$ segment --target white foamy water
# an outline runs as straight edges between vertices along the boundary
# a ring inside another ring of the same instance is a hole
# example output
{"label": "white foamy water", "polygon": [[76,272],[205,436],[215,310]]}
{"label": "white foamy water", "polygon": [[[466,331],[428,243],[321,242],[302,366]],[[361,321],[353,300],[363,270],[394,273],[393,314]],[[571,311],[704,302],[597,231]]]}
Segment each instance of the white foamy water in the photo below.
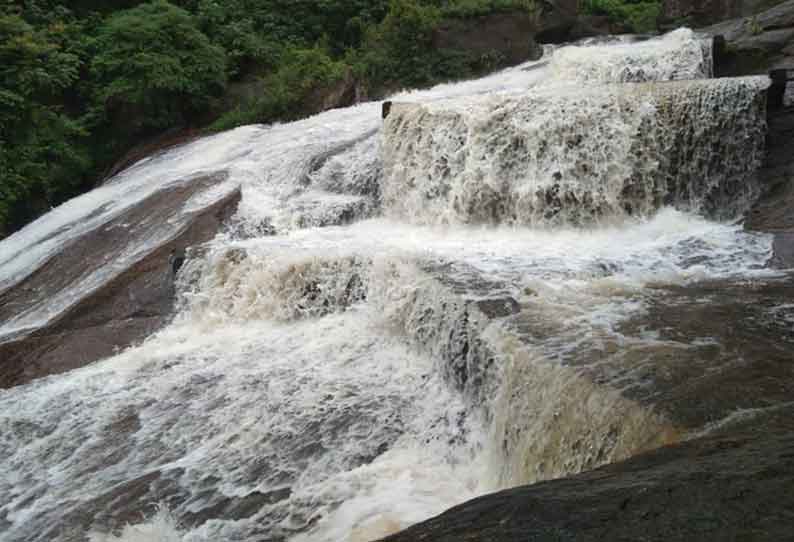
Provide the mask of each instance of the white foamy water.
{"label": "white foamy water", "polygon": [[[613,392],[600,391],[568,366],[597,341],[623,342],[616,325],[642,312],[657,288],[716,279],[765,277],[771,238],[699,216],[694,200],[746,203],[747,194],[725,180],[751,171],[764,127],[754,100],[765,80],[720,81],[655,89],[654,85],[609,85],[578,93],[570,85],[701,78],[711,73],[709,49],[688,30],[658,39],[549,49],[552,56],[477,80],[400,93],[394,101],[427,104],[439,117],[402,125],[403,132],[381,133],[380,104],[363,104],[283,125],[244,127],[172,149],[134,165],[93,192],[72,200],[0,243],[0,292],[20,282],[78,237],[187,177],[224,170],[228,180],[188,202],[182,213],[194,211],[239,185],[243,197],[230,228],[190,255],[177,280],[179,311],[172,324],[140,344],[87,367],[0,392],[0,541],[126,541],[293,540],[297,542],[368,541],[392,533],[472,497],[508,485],[568,474],[629,455],[664,440],[667,423]],[[744,133],[743,167],[724,168],[708,160],[719,143],[714,130],[689,131],[680,144],[656,131],[642,132],[663,108],[680,99],[688,113],[672,112],[660,126],[673,129],[719,102],[716,115]],[[117,272],[110,266],[58,292],[60,302],[31,308],[20,321],[0,323],[0,333],[43,325]],[[574,188],[528,208],[559,214],[560,220],[513,220],[503,180],[519,192],[561,180]],[[495,298],[513,299],[519,316],[485,318],[475,303]],[[573,220],[602,199],[615,208],[595,222]],[[559,135],[545,157],[525,158],[550,133]],[[154,237],[130,249],[131,259],[156,245]],[[449,151],[465,133],[468,156]],[[395,164],[410,173],[402,182],[394,176]],[[665,176],[684,167],[687,178]],[[626,212],[623,197],[640,207]],[[565,142],[581,134],[573,152]],[[499,193],[489,200],[484,185]],[[526,148],[506,140],[524,138]],[[563,443],[584,441],[581,450]],[[396,160],[395,143],[406,151]]]}
{"label": "white foamy water", "polygon": [[[221,311],[249,318],[251,305],[261,304],[263,316],[289,320],[298,303],[296,298],[282,298],[277,291],[252,289],[268,287],[290,287],[289,278],[299,281],[288,294],[293,294],[303,286],[307,274],[320,279],[329,295],[341,295],[353,273],[364,273],[361,266],[378,259],[402,259],[430,264],[462,264],[461,277],[472,267],[482,278],[511,285],[517,292],[526,286],[538,285],[549,291],[569,292],[576,289],[594,289],[608,281],[632,290],[651,285],[680,285],[695,281],[771,275],[765,264],[772,254],[769,235],[745,232],[740,224],[721,224],[667,207],[649,220],[631,220],[623,224],[589,229],[532,229],[501,227],[422,227],[381,219],[362,221],[350,226],[297,230],[281,236],[223,243],[213,257],[208,258],[215,282],[204,283],[203,294],[222,295],[228,301],[240,303]],[[233,264],[215,259],[239,248],[247,256],[239,263]],[[325,273],[312,274],[312,265]]]}
{"label": "white foamy water", "polygon": [[609,43],[601,45],[569,46],[556,50],[551,60],[551,74],[558,80],[592,84],[598,83],[661,81],[701,79],[712,77],[713,69],[712,64],[711,45],[707,39],[699,40],[690,29],[681,28],[667,34],[660,38],[637,43]]}
{"label": "white foamy water", "polygon": [[[384,208],[389,215],[402,220],[423,223],[510,223],[528,225],[585,225],[623,215],[648,216],[665,204],[732,217],[742,212],[759,191],[752,175],[762,161],[765,129],[763,91],[770,85],[767,77],[734,78],[728,86],[720,80],[687,81],[647,84],[601,85],[585,88],[568,85],[539,86],[516,96],[489,95],[440,101],[424,105],[400,104],[388,118],[384,130]],[[726,127],[733,137],[724,138]]]}
{"label": "white foamy water", "polygon": [[[154,473],[183,503],[170,512],[180,518],[225,499],[270,493],[275,497],[245,521],[211,521],[191,534],[195,540],[242,539],[264,531],[285,536],[306,530],[315,520],[329,514],[321,523],[347,535],[373,521],[388,522],[400,527],[454,504],[461,495],[476,495],[478,476],[471,469],[476,435],[467,435],[462,416],[464,405],[439,380],[429,359],[413,353],[378,326],[378,318],[364,309],[288,325],[264,321],[205,326],[191,321],[173,326],[142,345],[110,360],[70,373],[68,378],[51,378],[3,393],[0,399],[0,463],[5,519],[13,524],[4,534],[11,539],[42,540],[79,538],[82,532],[60,532],[63,518],[113,514],[107,503],[96,504],[94,499],[129,479]],[[155,497],[145,492],[136,495],[142,514]],[[331,536],[318,528],[311,539],[324,540]]]}

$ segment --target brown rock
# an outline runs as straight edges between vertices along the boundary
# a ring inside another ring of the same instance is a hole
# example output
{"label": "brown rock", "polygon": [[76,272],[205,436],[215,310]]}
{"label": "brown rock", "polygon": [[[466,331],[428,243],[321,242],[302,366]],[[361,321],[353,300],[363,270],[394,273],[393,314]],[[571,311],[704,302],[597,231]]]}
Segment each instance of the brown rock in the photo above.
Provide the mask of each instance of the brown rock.
{"label": "brown rock", "polygon": [[0,388],[18,385],[43,376],[60,373],[91,363],[144,338],[164,324],[171,314],[174,299],[172,256],[188,247],[211,239],[224,221],[236,207],[240,197],[239,189],[227,193],[201,209],[181,214],[180,209],[192,197],[224,180],[226,174],[220,173],[186,180],[154,194],[104,225],[77,238],[24,280],[0,294],[0,322],[7,321],[20,311],[38,305],[46,306],[47,299],[114,261],[131,245],[156,236],[165,240],[139,256],[129,267],[108,277],[106,281],[93,291],[87,292],[69,308],[42,327],[22,336],[0,343]]}
{"label": "brown rock", "polygon": [[353,76],[352,72],[348,67],[340,79],[322,87],[316,88],[311,91],[304,102],[305,111],[309,114],[315,114],[324,111],[343,107],[347,107],[366,100],[366,93]]}
{"label": "brown rock", "polygon": [[542,50],[538,43],[559,43],[608,32],[609,25],[606,19],[579,15],[577,2],[569,0],[539,3],[533,10],[528,9],[493,13],[475,17],[445,19],[436,30],[434,37],[434,47],[441,49],[450,49],[462,51],[485,58],[492,57],[492,65],[497,66],[513,65],[529,60],[540,58]]}
{"label": "brown rock", "polygon": [[[452,49],[463,50],[475,55],[498,55],[503,64],[517,64],[526,60],[540,58],[542,51],[533,38],[538,29],[537,21],[529,12],[499,13],[466,19],[448,19],[441,23],[434,36],[434,47],[440,49]],[[574,23],[570,22],[566,25],[570,26]]]}

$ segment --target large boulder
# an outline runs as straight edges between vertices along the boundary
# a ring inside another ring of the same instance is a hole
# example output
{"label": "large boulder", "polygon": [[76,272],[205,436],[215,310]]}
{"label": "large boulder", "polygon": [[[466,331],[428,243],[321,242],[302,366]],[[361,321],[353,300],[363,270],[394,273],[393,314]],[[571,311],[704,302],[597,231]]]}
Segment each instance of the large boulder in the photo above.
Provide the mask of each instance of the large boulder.
{"label": "large boulder", "polygon": [[174,273],[185,248],[211,240],[240,200],[239,187],[217,190],[227,175],[222,172],[189,178],[156,191],[100,226],[85,232],[63,245],[27,277],[0,292],[0,327],[13,328],[13,322],[26,314],[45,314],[56,305],[55,300],[67,300],[56,314],[28,320],[33,323],[0,337],[0,389],[26,383],[33,379],[70,370],[111,355],[118,350],[143,339],[163,325],[170,317],[174,302]]}
{"label": "large boulder", "polygon": [[662,27],[679,24],[699,26],[709,25],[732,18],[753,16],[779,3],[782,0],[662,0],[662,7],[660,15],[660,22]]}

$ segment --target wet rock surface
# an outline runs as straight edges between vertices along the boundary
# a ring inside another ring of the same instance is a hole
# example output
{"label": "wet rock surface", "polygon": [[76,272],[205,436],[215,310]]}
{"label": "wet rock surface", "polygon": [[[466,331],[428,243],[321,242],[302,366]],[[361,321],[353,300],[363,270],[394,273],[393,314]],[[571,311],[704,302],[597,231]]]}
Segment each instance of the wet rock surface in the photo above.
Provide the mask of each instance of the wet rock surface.
{"label": "wet rock surface", "polygon": [[81,236],[62,249],[22,282],[0,293],[0,322],[7,321],[23,310],[39,304],[46,304],[49,298],[71,287],[91,274],[114,264],[131,246],[156,236],[162,242],[139,255],[129,267],[110,274],[107,280],[91,291],[81,291],[73,304],[47,323],[20,336],[8,337],[0,346],[0,387],[12,387],[46,375],[61,373],[93,362],[146,337],[166,323],[172,313],[174,260],[188,247],[211,239],[236,206],[240,196],[239,190],[229,191],[202,207],[183,214],[181,210],[189,200],[225,180],[225,173],[189,179],[152,195],[100,227]]}
{"label": "wet rock surface", "polygon": [[[790,401],[794,394],[794,283],[789,277],[762,283],[742,283],[720,282],[670,289],[650,304],[646,314],[624,323],[619,330],[627,337],[639,336],[642,331],[653,330],[658,334],[653,342],[638,348],[624,347],[615,368],[626,373],[637,371],[637,384],[624,389],[624,394],[661,412],[681,430],[697,430],[730,417],[738,411],[770,408]],[[602,372],[608,362],[598,368]]]}
{"label": "wet rock surface", "polygon": [[[794,283],[788,276],[759,282],[739,282],[723,281],[657,289],[644,303],[646,307],[638,315],[620,323],[612,333],[583,339],[574,351],[558,360],[575,375],[606,395],[612,390],[642,408],[661,416],[668,424],[673,440],[729,417],[736,411],[771,407],[790,401],[794,394]],[[526,308],[508,323],[518,340],[529,348],[543,340],[543,312]],[[559,331],[549,323],[547,334],[552,336]]]}
{"label": "wet rock surface", "polygon": [[673,541],[706,540],[786,540],[790,538],[790,526],[794,518],[794,428],[794,406],[789,403],[754,415],[695,440],[665,447],[629,460],[566,479],[511,489],[470,501],[439,516],[385,539],[391,542],[431,540],[435,542],[488,541],[551,541],[656,540]]}
{"label": "wet rock surface", "polygon": [[794,268],[794,160],[791,155],[792,142],[794,142],[794,106],[775,111],[769,111],[769,132],[767,138],[767,154],[764,166],[758,173],[764,189],[763,195],[751,210],[746,221],[746,227],[751,230],[769,232],[775,234],[773,266],[783,268]]}

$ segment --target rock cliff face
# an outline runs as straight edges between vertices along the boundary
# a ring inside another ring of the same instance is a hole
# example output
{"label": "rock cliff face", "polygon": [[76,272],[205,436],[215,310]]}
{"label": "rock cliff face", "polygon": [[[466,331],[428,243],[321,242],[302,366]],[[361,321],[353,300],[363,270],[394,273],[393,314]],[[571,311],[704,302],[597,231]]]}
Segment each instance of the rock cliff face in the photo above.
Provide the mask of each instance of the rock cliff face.
{"label": "rock cliff face", "polygon": [[746,222],[746,227],[752,230],[769,232],[775,234],[774,247],[775,253],[773,265],[783,268],[794,268],[794,161],[791,156],[792,143],[794,142],[794,107],[789,106],[770,113],[769,124],[769,132],[767,140],[768,150],[765,163],[760,175],[764,183],[764,194],[751,211]]}
{"label": "rock cliff face", "polygon": [[781,0],[662,0],[662,8],[660,19],[662,26],[674,24],[684,24],[698,26],[703,26],[738,17],[748,17],[761,12],[777,4]]}
{"label": "rock cliff face", "polygon": [[715,36],[720,36],[715,53],[715,75],[719,77],[752,74],[762,74],[774,69],[794,68],[794,0],[789,0],[751,17],[745,17],[719,23],[700,29],[705,32]]}

